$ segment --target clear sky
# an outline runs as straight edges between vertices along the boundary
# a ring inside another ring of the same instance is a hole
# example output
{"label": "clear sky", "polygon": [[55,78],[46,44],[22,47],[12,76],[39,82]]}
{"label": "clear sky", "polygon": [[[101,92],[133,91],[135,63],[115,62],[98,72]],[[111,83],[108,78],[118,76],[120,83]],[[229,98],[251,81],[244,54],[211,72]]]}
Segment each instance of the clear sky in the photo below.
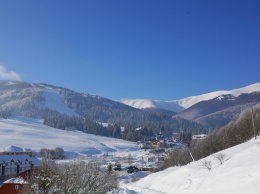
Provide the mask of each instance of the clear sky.
{"label": "clear sky", "polygon": [[78,92],[94,94],[115,100],[119,100],[123,98],[144,98],[160,100],[174,100],[219,90],[228,90],[242,87],[259,82],[260,78],[260,0],[255,0],[0,0],[0,79],[4,80],[8,79],[25,81],[31,83],[45,83],[68,88]]}

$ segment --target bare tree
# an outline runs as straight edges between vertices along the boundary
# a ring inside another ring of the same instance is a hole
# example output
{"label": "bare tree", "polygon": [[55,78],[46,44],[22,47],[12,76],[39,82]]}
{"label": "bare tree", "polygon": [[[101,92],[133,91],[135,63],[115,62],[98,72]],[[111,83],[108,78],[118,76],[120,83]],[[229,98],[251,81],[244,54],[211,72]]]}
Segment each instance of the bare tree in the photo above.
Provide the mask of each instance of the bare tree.
{"label": "bare tree", "polygon": [[201,162],[202,167],[210,171],[212,168],[211,164],[211,160],[206,160],[206,159],[202,161]]}
{"label": "bare tree", "polygon": [[222,153],[220,153],[214,156],[217,160],[218,160],[221,165],[225,162],[226,156],[226,154]]}
{"label": "bare tree", "polygon": [[133,158],[131,154],[128,154],[127,161],[128,164],[131,165],[133,161]]}
{"label": "bare tree", "polygon": [[117,177],[114,172],[108,173],[106,169],[101,169],[98,163],[85,162],[80,159],[75,161],[65,162],[59,165],[55,164],[49,160],[44,161],[44,163],[40,165],[38,169],[36,169],[29,180],[29,184],[25,188],[22,194],[99,194],[106,193],[111,190],[117,187]]}
{"label": "bare tree", "polygon": [[43,158],[51,158],[50,150],[46,148],[42,148],[41,150],[40,148],[40,156]]}
{"label": "bare tree", "polygon": [[58,159],[65,159],[65,157],[64,150],[62,148],[56,147],[58,148],[55,148],[54,152],[55,150],[55,157],[53,158]]}
{"label": "bare tree", "polygon": [[34,169],[28,180],[29,184],[25,186],[22,193],[25,194],[54,194],[55,192],[56,182],[57,176],[58,178],[57,168],[56,164],[50,160],[48,159],[43,159],[41,162],[40,166]]}

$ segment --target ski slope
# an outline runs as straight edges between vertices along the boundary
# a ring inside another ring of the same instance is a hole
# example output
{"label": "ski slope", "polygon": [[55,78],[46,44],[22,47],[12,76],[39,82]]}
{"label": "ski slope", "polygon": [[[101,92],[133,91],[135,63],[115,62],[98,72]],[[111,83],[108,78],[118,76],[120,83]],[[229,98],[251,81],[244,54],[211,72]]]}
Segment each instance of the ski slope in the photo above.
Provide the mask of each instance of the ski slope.
{"label": "ski slope", "polygon": [[60,147],[64,149],[65,153],[68,157],[75,156],[80,154],[93,155],[97,155],[102,154],[106,152],[115,153],[134,151],[140,150],[135,143],[118,139],[98,136],[93,135],[84,133],[79,131],[69,131],[61,130],[50,127],[43,125],[42,120],[32,119],[21,117],[13,117],[8,119],[0,119],[0,135],[1,139],[0,144],[0,149],[6,148],[11,146],[15,146],[20,147],[24,149],[30,149],[38,153],[41,148],[55,149],[56,147]]}

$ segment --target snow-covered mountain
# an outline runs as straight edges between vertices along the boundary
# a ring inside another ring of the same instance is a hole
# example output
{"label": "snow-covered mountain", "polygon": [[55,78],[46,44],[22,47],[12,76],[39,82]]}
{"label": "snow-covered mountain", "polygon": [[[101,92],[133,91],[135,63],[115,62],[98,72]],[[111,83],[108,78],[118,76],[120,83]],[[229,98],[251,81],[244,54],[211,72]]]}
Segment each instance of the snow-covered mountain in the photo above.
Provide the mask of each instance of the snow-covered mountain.
{"label": "snow-covered mountain", "polygon": [[[260,193],[259,178],[260,180],[260,170],[259,166],[260,156],[260,136],[255,140],[253,139],[247,142],[214,154],[198,161],[192,162],[186,166],[178,167],[172,167],[160,172],[154,173],[134,183],[120,184],[121,189],[115,194],[121,194],[128,193],[135,194],[139,193],[160,194],[235,194],[256,194]],[[224,163],[221,165],[219,161],[215,158],[220,153],[225,154]],[[210,161],[211,169],[210,171],[202,164],[206,161]]]}
{"label": "snow-covered mountain", "polygon": [[61,95],[60,94],[61,88],[57,88],[42,84],[31,84],[23,82],[11,81],[0,81],[0,100],[1,104],[0,105],[2,110],[13,112],[18,112],[16,111],[22,112],[26,109],[31,110],[31,109],[42,108],[40,109],[46,108],[70,115],[78,115],[72,109],[67,107],[64,103]]}
{"label": "snow-covered mountain", "polygon": [[[138,110],[126,105],[109,99],[94,95],[75,92],[69,89],[50,85],[46,84],[32,84],[24,82],[12,81],[0,81],[0,105],[1,115],[5,114],[10,115],[17,115],[29,117],[38,117],[42,118],[44,115],[49,114],[50,111],[54,111],[71,116],[84,116],[93,117],[90,119],[103,118],[108,118],[107,114],[113,119],[113,114],[107,113],[110,109],[114,109],[114,112],[119,111],[140,111]],[[107,122],[107,120],[101,119],[102,122]]]}
{"label": "snow-covered mountain", "polygon": [[182,107],[186,109],[202,101],[206,101],[211,100],[216,98],[221,99],[225,97],[223,96],[230,95],[236,97],[240,96],[242,94],[250,94],[256,92],[260,92],[260,83],[256,83],[242,88],[230,90],[230,91],[225,90],[217,91],[209,93],[196,96],[194,96],[178,100],[174,101]]}
{"label": "snow-covered mountain", "polygon": [[[248,98],[252,98],[254,103],[260,102],[260,83],[258,83],[241,88],[228,91],[217,91],[196,96],[193,96],[177,100],[167,101],[138,99],[134,100],[129,99],[125,99],[121,102],[117,102],[106,98],[89,94],[78,93],[69,89],[45,84],[31,84],[23,82],[11,81],[0,81],[0,117],[7,117],[13,115],[17,115],[29,117],[44,118],[51,113],[59,112],[71,116],[78,116],[87,117],[91,120],[106,123],[118,123],[126,125],[130,123],[134,125],[140,126],[148,122],[154,126],[154,128],[158,128],[157,124],[167,120],[174,129],[178,129],[194,128],[196,124],[204,125],[204,128],[222,126],[234,119],[243,110],[249,106],[243,102],[248,102]],[[182,126],[185,122],[178,122],[179,117],[191,121],[186,122],[186,126]]]}
{"label": "snow-covered mountain", "polygon": [[140,99],[122,99],[121,102],[129,106],[131,106],[135,108],[141,109],[154,108],[159,109],[163,109],[168,110],[174,112],[180,112],[185,109],[185,108],[180,105],[174,101],[164,101],[158,100]]}
{"label": "snow-covered mountain", "polygon": [[[164,126],[158,126],[158,122],[163,124],[167,123],[167,127],[178,129],[179,128],[190,129],[196,127],[197,124],[189,121],[179,123],[180,119],[171,118],[172,114],[166,111],[163,115],[157,112],[140,110],[116,101],[110,100],[110,99],[98,96],[84,93],[79,93],[69,89],[42,83],[40,84],[32,84],[24,82],[12,81],[0,81],[0,117],[6,118],[15,115],[33,118],[41,118],[45,119],[50,117],[55,118],[61,113],[70,116],[75,116],[89,119],[94,122],[107,123],[114,123],[119,124],[122,126],[128,125],[137,126],[142,126],[148,123],[153,129],[158,129],[158,127],[165,128]],[[51,125],[53,121],[48,125],[55,126],[57,125]],[[161,122],[162,120],[166,122]]]}
{"label": "snow-covered mountain", "polygon": [[145,109],[153,108],[154,109],[164,109],[174,111],[179,113],[172,116],[176,118],[180,117],[186,119],[199,123],[207,127],[213,128],[225,125],[238,116],[241,111],[249,107],[249,100],[252,99],[253,104],[260,103],[260,83],[256,83],[245,87],[228,91],[222,90],[196,96],[189,97],[178,100],[168,101],[146,100],[142,99],[134,100],[125,99],[121,101],[128,105],[136,108]]}
{"label": "snow-covered mountain", "polygon": [[190,107],[200,102],[205,101],[211,100],[218,97],[220,99],[224,97],[222,96],[228,95],[232,95],[230,96],[236,97],[240,96],[242,94],[249,94],[255,92],[260,92],[260,83],[256,83],[242,88],[230,90],[229,91],[225,90],[217,91],[204,94],[196,96],[193,96],[177,100],[163,101],[158,100],[142,99],[122,99],[121,102],[130,106],[141,109],[150,108],[156,108],[169,110],[175,112],[181,112],[181,111]]}

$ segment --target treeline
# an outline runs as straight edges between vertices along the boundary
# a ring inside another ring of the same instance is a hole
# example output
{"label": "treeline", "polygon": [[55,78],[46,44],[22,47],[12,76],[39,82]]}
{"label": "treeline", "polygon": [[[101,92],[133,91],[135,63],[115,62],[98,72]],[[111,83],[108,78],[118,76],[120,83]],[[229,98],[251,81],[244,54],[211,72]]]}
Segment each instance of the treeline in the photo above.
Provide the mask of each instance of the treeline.
{"label": "treeline", "polygon": [[72,117],[64,114],[56,113],[57,114],[52,114],[52,116],[45,117],[44,122],[44,124],[49,126],[52,127],[64,130],[77,130],[82,131],[86,133],[103,136],[117,138],[132,141],[142,140],[145,137],[150,138],[148,137],[152,137],[155,135],[154,131],[150,128],[146,128],[144,127],[140,130],[135,130],[136,127],[129,125],[126,126],[121,128],[122,127],[117,124],[104,124],[93,121],[89,119],[85,119],[81,117],[75,117],[77,116]]}
{"label": "treeline", "polygon": [[118,138],[122,138],[121,129],[119,125],[115,124],[114,125],[110,124],[108,126],[104,126],[100,123],[93,121],[89,119],[85,119],[81,117],[64,115],[65,114],[55,113],[57,114],[53,114],[50,116],[45,117],[44,122],[45,125],[59,129],[65,130],[69,130],[73,131],[74,130],[78,130],[86,133],[103,136]]}
{"label": "treeline", "polygon": [[197,123],[187,120],[180,118],[173,118],[169,115],[161,112],[153,112],[153,113],[146,111],[137,109],[118,102],[113,101],[108,99],[96,96],[90,95],[84,95],[76,93],[66,90],[61,90],[60,95],[64,97],[63,102],[70,108],[85,118],[95,121],[106,123],[115,123],[121,126],[127,126],[131,125],[131,127],[140,127],[151,128],[155,130],[162,131],[166,134],[172,133],[173,131],[178,132],[182,131],[189,132],[196,130],[200,130],[201,132],[205,132],[205,127]]}
{"label": "treeline", "polygon": [[[63,114],[53,112],[51,115],[45,116],[44,120],[44,124],[52,127],[64,130],[78,130],[86,133],[103,136],[117,138],[132,141],[137,141],[145,139],[149,140],[153,139],[158,131],[162,132],[166,136],[171,136],[175,129],[178,131],[178,128],[173,128],[169,125],[168,125],[163,122],[156,125],[150,125],[146,123],[147,126],[140,127],[135,125],[130,122],[125,126],[121,126],[118,124],[104,124],[96,122],[90,119],[74,116],[70,116]],[[187,143],[191,137],[191,133],[185,132],[186,133],[181,133],[183,137],[180,138]],[[176,119],[183,123],[185,124],[185,120],[181,119]],[[137,131],[136,128],[141,128]],[[189,135],[186,138],[185,135]]]}
{"label": "treeline", "polygon": [[202,140],[192,142],[189,148],[184,149],[180,151],[174,151],[168,154],[168,158],[163,167],[166,168],[172,166],[186,165],[193,160],[191,156],[196,160],[198,160],[220,151],[247,141],[254,137],[253,122],[254,120],[255,127],[255,131],[256,135],[260,135],[260,105],[254,106],[253,121],[252,118],[252,113],[250,109],[245,110],[240,114],[238,119],[230,123],[226,126],[219,129],[215,129],[212,133]]}
{"label": "treeline", "polygon": [[[166,136],[170,136],[174,132],[183,132],[187,133],[192,131],[198,133],[206,133],[202,126],[196,123],[180,118],[172,118],[169,116],[160,113],[154,114],[148,113],[144,111],[138,110],[136,116],[134,112],[129,112],[129,117],[124,114],[125,119],[118,119],[118,122],[108,122],[109,124],[105,126],[101,124],[102,120],[98,120],[98,122],[89,116],[84,118],[81,116],[71,116],[64,114],[58,112],[45,107],[41,108],[37,106],[29,99],[28,102],[23,104],[19,107],[11,107],[0,111],[0,118],[7,118],[13,115],[17,115],[26,117],[31,118],[43,118],[45,125],[56,128],[66,130],[77,130],[96,135],[106,136],[108,137],[119,138],[131,141],[137,141],[146,138],[154,137],[156,133],[161,132]],[[121,110],[117,115],[118,118],[122,118],[120,115],[123,111]],[[134,129],[141,127],[143,129],[137,131]],[[107,120],[117,120],[117,119],[105,119]],[[133,119],[138,116],[137,120]]]}
{"label": "treeline", "polygon": [[48,158],[54,160],[65,159],[66,157],[63,149],[58,147],[54,149],[50,149],[44,148],[40,149],[40,156],[43,158]]}

